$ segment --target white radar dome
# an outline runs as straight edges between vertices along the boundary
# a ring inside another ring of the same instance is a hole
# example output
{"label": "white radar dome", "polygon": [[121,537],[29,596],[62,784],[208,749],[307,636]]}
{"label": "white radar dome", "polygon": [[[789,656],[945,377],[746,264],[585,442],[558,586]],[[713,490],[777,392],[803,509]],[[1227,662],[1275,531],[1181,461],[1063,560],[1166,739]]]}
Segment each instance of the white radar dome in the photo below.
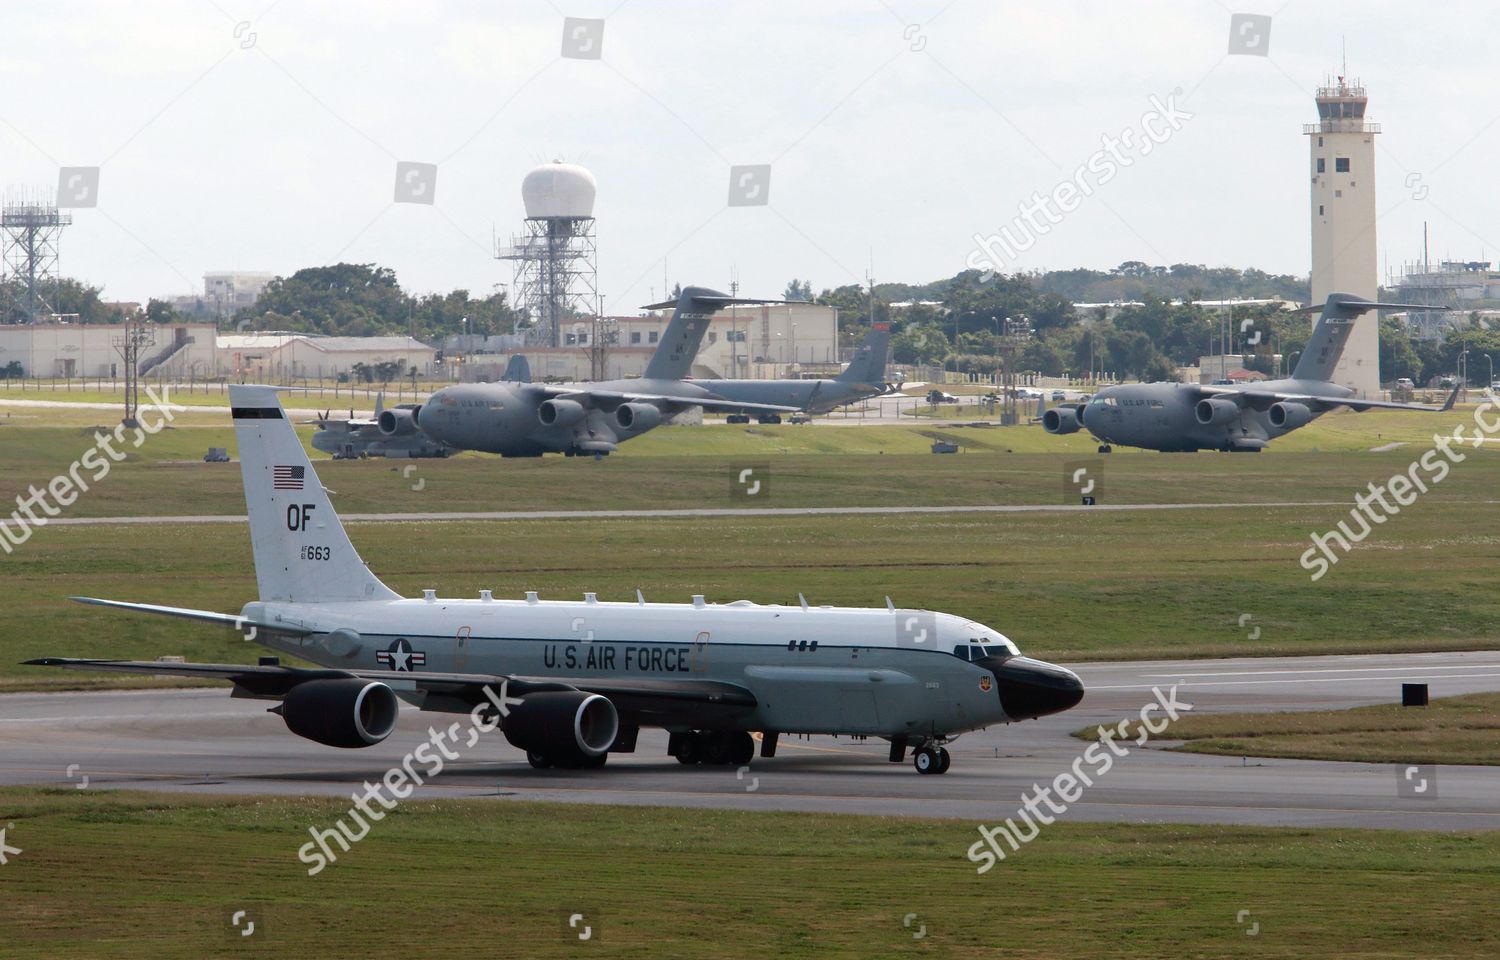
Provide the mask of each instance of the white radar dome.
{"label": "white radar dome", "polygon": [[572,218],[592,218],[596,191],[596,181],[592,174],[582,166],[554,161],[535,168],[525,176],[522,186],[523,200],[527,219]]}

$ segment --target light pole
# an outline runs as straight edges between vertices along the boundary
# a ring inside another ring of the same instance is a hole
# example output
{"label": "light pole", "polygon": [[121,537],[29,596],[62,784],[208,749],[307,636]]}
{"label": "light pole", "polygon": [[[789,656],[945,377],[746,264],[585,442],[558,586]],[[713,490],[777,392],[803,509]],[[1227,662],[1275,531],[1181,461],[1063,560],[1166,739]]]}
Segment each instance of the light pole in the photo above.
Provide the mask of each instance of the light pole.
{"label": "light pole", "polygon": [[1486,386],[1487,389],[1494,384],[1493,363],[1492,357],[1487,351],[1485,356],[1489,369],[1489,380]]}

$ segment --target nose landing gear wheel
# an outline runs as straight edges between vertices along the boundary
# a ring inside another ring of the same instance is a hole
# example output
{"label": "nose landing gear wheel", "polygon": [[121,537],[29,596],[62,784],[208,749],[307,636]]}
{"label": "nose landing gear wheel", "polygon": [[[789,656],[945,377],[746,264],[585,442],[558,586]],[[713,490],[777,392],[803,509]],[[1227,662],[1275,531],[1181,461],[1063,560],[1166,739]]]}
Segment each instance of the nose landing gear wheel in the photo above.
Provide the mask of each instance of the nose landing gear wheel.
{"label": "nose landing gear wheel", "polygon": [[532,767],[538,769],[545,769],[550,768],[553,764],[551,758],[543,754],[532,751],[527,751],[527,760]]}
{"label": "nose landing gear wheel", "polygon": [[939,764],[936,773],[942,774],[947,772],[951,764],[951,753],[945,748],[938,748]]}

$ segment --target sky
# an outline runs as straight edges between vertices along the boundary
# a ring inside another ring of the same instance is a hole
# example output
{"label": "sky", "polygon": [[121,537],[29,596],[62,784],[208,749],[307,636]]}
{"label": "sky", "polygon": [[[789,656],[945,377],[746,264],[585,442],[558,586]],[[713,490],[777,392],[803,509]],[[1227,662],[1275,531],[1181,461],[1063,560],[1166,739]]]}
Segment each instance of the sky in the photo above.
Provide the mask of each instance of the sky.
{"label": "sky", "polygon": [[[976,0],[768,0],[727,4],[668,0],[508,0],[429,2],[269,0],[81,2],[0,7],[0,192],[57,190],[61,167],[98,167],[97,190],[86,194],[62,240],[61,272],[103,287],[106,300],[136,300],[201,291],[206,270],[278,272],[343,261],[391,266],[407,290],[488,292],[511,281],[511,264],[494,260],[492,238],[520,230],[522,176],[552,158],[583,164],[596,176],[599,285],[607,313],[630,313],[676,283],[725,287],[737,277],[742,295],[778,296],[794,276],[823,289],[849,283],[936,280],[973,266],[977,242],[1011,224],[1014,243],[998,264],[1004,271],[1186,262],[1306,275],[1309,265],[1309,146],[1301,125],[1315,121],[1314,89],[1343,68],[1366,85],[1377,136],[1376,181],[1381,274],[1421,255],[1423,222],[1429,223],[1432,259],[1500,257],[1500,193],[1489,185],[1500,144],[1499,72],[1487,47],[1500,15],[1492,3],[1455,0],[1430,13],[1399,3],[1023,2]],[[1018,233],[1020,207],[1105,157],[1105,136],[1117,138],[1113,175],[1083,174],[1089,189],[1038,229]],[[395,202],[398,162],[436,164],[428,202]],[[738,166],[770,165],[769,180],[737,187]]]}

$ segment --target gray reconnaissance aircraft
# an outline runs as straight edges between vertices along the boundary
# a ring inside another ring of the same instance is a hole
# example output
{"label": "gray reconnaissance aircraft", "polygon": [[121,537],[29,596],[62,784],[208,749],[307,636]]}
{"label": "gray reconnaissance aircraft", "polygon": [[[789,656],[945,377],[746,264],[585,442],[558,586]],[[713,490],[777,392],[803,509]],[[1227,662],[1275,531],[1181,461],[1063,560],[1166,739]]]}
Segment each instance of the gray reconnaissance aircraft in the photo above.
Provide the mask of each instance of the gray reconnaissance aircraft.
{"label": "gray reconnaissance aircraft", "polygon": [[1259,452],[1272,440],[1307,424],[1332,409],[1345,406],[1358,412],[1374,408],[1443,412],[1451,409],[1458,393],[1457,387],[1441,408],[1355,398],[1352,390],[1330,380],[1357,318],[1373,308],[1435,308],[1418,305],[1374,302],[1351,294],[1332,293],[1322,307],[1303,308],[1300,312],[1322,312],[1291,378],[1240,385],[1200,385],[1162,382],[1105,387],[1086,404],[1061,405],[1045,412],[1042,425],[1049,434],[1070,434],[1086,428],[1101,443],[1099,451],[1106,454],[1114,443],[1165,452],[1193,452],[1204,449],[1233,452]]}
{"label": "gray reconnaissance aircraft", "polygon": [[29,660],[28,665],[222,680],[233,684],[233,696],[266,700],[293,733],[330,747],[365,748],[395,732],[402,700],[423,711],[470,715],[475,732],[498,729],[536,768],[600,768],[610,754],[633,753],[641,727],[667,730],[666,752],[683,764],[747,765],[755,755],[773,757],[781,734],[830,734],[885,738],[892,763],[911,755],[917,773],[943,774],[952,759],[944,745],[964,732],[1059,713],[1079,704],[1086,692],[1076,673],[1023,655],[1009,638],[964,616],[885,605],[869,608],[731,602],[647,603],[638,591],[634,601],[601,601],[591,592],[580,600],[498,599],[485,589],[475,598],[401,596],[378,580],[356,552],[272,387],[237,385],[229,387],[259,596],[235,613],[75,596],[82,603],[232,628],[251,641],[314,663],[313,667],[284,666],[277,656],[262,657],[257,665],[56,658]]}
{"label": "gray reconnaissance aircraft", "polygon": [[382,393],[377,398],[372,418],[357,418],[351,408],[349,419],[333,419],[328,411],[314,422],[319,428],[310,440],[315,449],[330,454],[335,460],[374,457],[441,458],[452,454],[452,449],[415,430],[385,435],[379,428],[381,417],[397,416],[397,411],[409,411],[416,408],[418,404],[401,404],[389,411],[384,409]]}
{"label": "gray reconnaissance aircraft", "polygon": [[[457,449],[494,453],[507,457],[537,457],[549,452],[601,456],[616,450],[619,443],[645,433],[672,416],[694,408],[768,420],[828,403],[842,403],[881,393],[885,387],[864,380],[883,371],[888,329],[872,331],[869,350],[837,379],[800,381],[695,381],[686,379],[713,312],[727,305],[785,302],[732,297],[699,286],[682,290],[672,318],[642,378],[589,383],[557,384],[463,384],[438,390],[420,409],[381,422],[382,433],[404,427],[407,419],[431,437]],[[670,302],[644,307],[657,310],[674,304]]]}

